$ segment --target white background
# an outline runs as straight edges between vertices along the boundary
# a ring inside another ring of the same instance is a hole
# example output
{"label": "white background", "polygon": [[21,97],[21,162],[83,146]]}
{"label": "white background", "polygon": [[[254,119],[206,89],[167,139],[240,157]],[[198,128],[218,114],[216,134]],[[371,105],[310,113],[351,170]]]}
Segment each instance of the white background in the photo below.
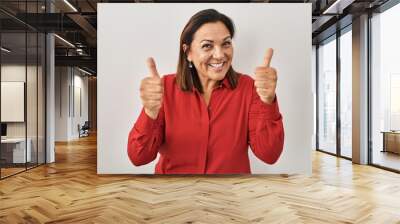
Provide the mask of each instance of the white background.
{"label": "white background", "polygon": [[180,33],[191,16],[202,9],[213,8],[230,17],[235,24],[236,32],[234,39],[234,52],[233,66],[236,71],[252,75],[255,67],[261,64],[266,50],[269,46],[275,50],[271,65],[278,70],[278,81],[277,94],[285,128],[285,138],[284,151],[278,162],[273,165],[266,164],[257,159],[249,149],[252,173],[266,173],[311,174],[311,156],[313,131],[313,106],[311,68],[311,4],[275,4],[253,3],[228,4],[224,3],[214,4],[161,4],[153,3],[131,4],[106,4],[98,4],[98,169],[98,174],[154,173],[154,167],[157,160],[147,165],[136,167],[130,162],[127,153],[127,140],[129,132],[138,116],[142,106],[139,97],[139,83],[148,73],[145,62],[148,56],[154,57],[160,74],[175,73],[178,59]]}

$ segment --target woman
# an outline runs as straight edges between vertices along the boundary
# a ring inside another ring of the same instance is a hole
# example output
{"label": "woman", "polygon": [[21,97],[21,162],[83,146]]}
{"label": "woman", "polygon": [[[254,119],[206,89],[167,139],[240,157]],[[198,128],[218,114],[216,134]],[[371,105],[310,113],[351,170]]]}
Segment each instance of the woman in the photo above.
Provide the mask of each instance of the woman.
{"label": "woman", "polygon": [[143,109],[129,135],[128,144],[128,155],[133,164],[137,166],[146,164],[154,160],[159,152],[160,157],[155,169],[155,174],[182,174],[251,173],[248,152],[249,144],[256,157],[269,164],[276,163],[283,149],[284,134],[282,120],[275,94],[277,79],[276,69],[269,67],[272,56],[272,49],[267,50],[263,65],[256,68],[254,81],[250,76],[237,73],[232,69],[234,25],[230,18],[213,9],[207,9],[199,12],[192,17],[183,29],[180,41],[180,49],[177,73],[160,78],[153,59],[149,57],[147,64],[151,75],[141,81],[140,93]]}

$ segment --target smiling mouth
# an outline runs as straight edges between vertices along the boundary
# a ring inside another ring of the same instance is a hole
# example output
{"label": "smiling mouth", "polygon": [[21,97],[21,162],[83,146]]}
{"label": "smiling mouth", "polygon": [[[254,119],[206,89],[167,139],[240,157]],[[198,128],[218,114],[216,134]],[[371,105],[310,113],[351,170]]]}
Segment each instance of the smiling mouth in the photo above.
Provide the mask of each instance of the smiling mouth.
{"label": "smiling mouth", "polygon": [[207,64],[210,66],[214,68],[222,68],[223,66],[226,62],[223,62],[219,63],[213,63]]}

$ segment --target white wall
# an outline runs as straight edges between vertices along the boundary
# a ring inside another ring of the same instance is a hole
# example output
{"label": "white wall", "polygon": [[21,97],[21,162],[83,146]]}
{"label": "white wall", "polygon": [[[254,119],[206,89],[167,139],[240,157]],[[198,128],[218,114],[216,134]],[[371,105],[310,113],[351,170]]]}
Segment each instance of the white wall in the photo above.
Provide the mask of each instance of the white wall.
{"label": "white wall", "polygon": [[[32,66],[27,66],[19,64],[10,64],[6,65],[2,65],[1,68],[1,80],[4,81],[12,81],[25,82],[26,84],[26,69],[28,72],[28,74],[32,74],[33,68]],[[10,122],[12,123],[7,123],[7,137],[25,137],[25,130],[26,126],[25,122]]]}
{"label": "white wall", "polygon": [[[24,122],[25,120],[25,67],[20,66],[16,65],[12,66],[8,66],[6,65],[2,72],[5,72],[4,78],[1,82],[1,122]],[[18,68],[23,68],[22,73],[24,77],[18,77],[19,81],[16,81],[12,75],[15,74],[20,76],[21,71],[22,70]]]}
{"label": "white wall", "polygon": [[267,165],[260,161],[250,152],[251,168],[253,173],[295,173],[310,174],[313,128],[313,104],[311,70],[311,4],[187,4],[147,4],[98,4],[98,158],[98,174],[119,173],[154,173],[155,162],[139,167],[134,167],[128,159],[126,146],[128,134],[141,109],[139,94],[139,82],[148,72],[145,65],[146,58],[152,56],[156,59],[158,70],[161,74],[174,73],[178,59],[179,37],[183,27],[191,16],[202,9],[214,8],[232,18],[236,26],[236,35],[234,39],[235,54],[232,66],[239,72],[252,74],[256,66],[261,63],[266,49],[271,46],[275,51],[271,66],[278,69],[278,82],[277,93],[285,129],[285,140],[284,153],[275,165]]}
{"label": "white wall", "polygon": [[68,91],[70,80],[68,73],[68,67],[56,67],[55,70],[55,141],[68,141],[68,130],[69,104],[68,102],[69,98]]}
{"label": "white wall", "polygon": [[4,122],[24,122],[25,118],[24,118],[25,86],[25,82],[7,82],[1,81],[1,121]]}
{"label": "white wall", "polygon": [[[55,88],[55,141],[67,141],[79,138],[78,128],[78,124],[83,125],[84,122],[88,120],[88,80],[87,76],[83,76],[84,74],[75,68],[71,67],[56,67]],[[82,105],[82,113],[79,113],[79,109],[75,105]],[[80,89],[80,97],[77,97],[79,94]]]}
{"label": "white wall", "polygon": [[[82,74],[84,74],[77,70],[75,70],[74,81],[73,85],[74,85],[74,106],[73,110],[74,112],[71,120],[72,124],[71,134],[74,138],[78,138],[79,136],[78,130],[77,128],[78,124],[83,125],[85,121],[88,121],[88,77],[86,76],[82,76]],[[81,112],[78,110],[81,109]],[[80,98],[79,96],[80,93]]]}

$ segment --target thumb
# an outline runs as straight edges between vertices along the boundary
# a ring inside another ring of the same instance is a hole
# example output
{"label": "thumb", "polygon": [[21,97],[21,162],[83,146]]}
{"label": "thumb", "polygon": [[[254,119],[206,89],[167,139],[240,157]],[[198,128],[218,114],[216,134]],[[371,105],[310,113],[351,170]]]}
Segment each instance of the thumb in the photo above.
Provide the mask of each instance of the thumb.
{"label": "thumb", "polygon": [[268,48],[265,54],[264,59],[263,65],[267,67],[270,67],[270,65],[272,58],[273,54],[273,50],[272,48]]}
{"label": "thumb", "polygon": [[149,57],[146,62],[147,62],[147,66],[150,72],[150,77],[155,78],[157,77],[160,78],[159,73],[158,73],[154,59],[151,57]]}

